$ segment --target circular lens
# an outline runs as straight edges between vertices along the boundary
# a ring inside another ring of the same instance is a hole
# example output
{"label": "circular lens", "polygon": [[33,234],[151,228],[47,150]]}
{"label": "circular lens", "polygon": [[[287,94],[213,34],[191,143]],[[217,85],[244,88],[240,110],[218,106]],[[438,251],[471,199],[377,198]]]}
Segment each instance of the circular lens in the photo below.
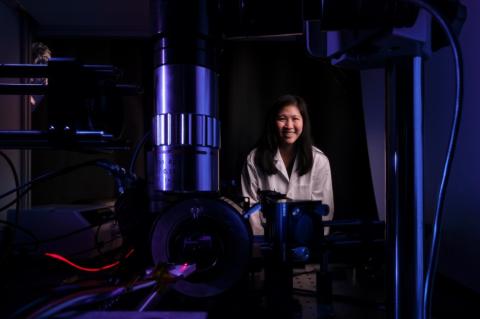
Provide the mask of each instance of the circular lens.
{"label": "circular lens", "polygon": [[235,208],[221,200],[206,198],[197,198],[182,201],[168,209],[158,217],[153,229],[151,242],[152,256],[155,263],[195,264],[196,271],[187,278],[176,283],[172,288],[185,295],[195,297],[209,297],[221,294],[231,288],[240,281],[247,272],[251,254],[251,233],[248,225]]}

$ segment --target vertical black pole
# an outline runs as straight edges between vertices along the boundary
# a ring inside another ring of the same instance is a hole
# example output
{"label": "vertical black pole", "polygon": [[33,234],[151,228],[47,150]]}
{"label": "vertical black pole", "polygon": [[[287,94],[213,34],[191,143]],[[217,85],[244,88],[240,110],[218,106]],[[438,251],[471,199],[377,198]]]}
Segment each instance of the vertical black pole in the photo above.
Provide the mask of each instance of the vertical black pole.
{"label": "vertical black pole", "polygon": [[388,63],[386,69],[386,157],[387,173],[386,177],[387,191],[387,319],[421,319],[423,315],[423,189],[422,128],[422,84],[423,78],[421,57],[405,57]]}

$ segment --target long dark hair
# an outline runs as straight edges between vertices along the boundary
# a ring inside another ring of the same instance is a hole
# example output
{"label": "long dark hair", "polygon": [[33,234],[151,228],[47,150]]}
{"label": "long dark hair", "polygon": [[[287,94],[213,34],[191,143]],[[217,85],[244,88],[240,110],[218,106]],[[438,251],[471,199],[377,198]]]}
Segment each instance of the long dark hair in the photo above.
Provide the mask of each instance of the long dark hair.
{"label": "long dark hair", "polygon": [[272,175],[278,173],[273,161],[279,145],[279,138],[276,126],[276,122],[277,116],[283,107],[290,105],[296,106],[299,110],[303,120],[303,130],[299,138],[295,143],[297,155],[297,171],[300,176],[309,172],[313,166],[312,143],[310,124],[306,103],[301,97],[294,95],[283,95],[277,99],[269,110],[266,119],[263,133],[257,145],[257,150],[255,154],[255,163],[262,171],[268,175]]}

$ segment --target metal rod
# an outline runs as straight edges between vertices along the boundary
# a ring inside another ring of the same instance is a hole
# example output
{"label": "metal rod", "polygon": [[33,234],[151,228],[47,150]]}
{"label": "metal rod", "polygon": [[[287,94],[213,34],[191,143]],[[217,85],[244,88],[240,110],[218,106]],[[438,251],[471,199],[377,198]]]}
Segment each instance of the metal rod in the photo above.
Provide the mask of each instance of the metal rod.
{"label": "metal rod", "polygon": [[[47,94],[48,90],[48,85],[44,84],[20,84],[0,83],[0,95],[42,95]],[[115,84],[115,85],[103,87],[93,88],[91,94],[119,95],[122,96],[135,96],[139,95],[143,93],[143,89],[139,86],[135,85],[123,84]]]}
{"label": "metal rod", "polygon": [[129,150],[128,145],[122,141],[115,140],[111,134],[106,134],[101,131],[76,131],[75,133],[62,135],[62,132],[50,131],[0,131],[0,149],[61,149],[84,148],[90,148],[106,150]]}
{"label": "metal rod", "polygon": [[[0,77],[11,78],[44,78],[48,77],[49,69],[48,64],[0,64]],[[116,76],[120,74],[120,71],[115,67],[111,65],[90,65],[81,65],[81,70],[92,74],[98,76],[102,75],[106,77]]]}
{"label": "metal rod", "polygon": [[157,290],[154,290],[146,299],[138,309],[139,312],[144,312],[146,309],[151,307],[152,303],[153,303],[155,298],[158,294]]}
{"label": "metal rod", "polygon": [[0,64],[0,77],[17,78],[21,78],[26,77],[30,78],[43,77],[47,77],[47,64]]}
{"label": "metal rod", "polygon": [[423,189],[422,144],[423,131],[422,124],[422,104],[423,100],[422,83],[423,79],[422,58],[417,56],[402,58],[388,64],[386,70],[386,119],[387,217],[386,221],[387,237],[387,319],[421,319],[423,315],[423,284],[424,280],[423,267]]}
{"label": "metal rod", "polygon": [[48,85],[44,84],[16,84],[0,83],[0,95],[42,95],[46,94],[48,89]]}

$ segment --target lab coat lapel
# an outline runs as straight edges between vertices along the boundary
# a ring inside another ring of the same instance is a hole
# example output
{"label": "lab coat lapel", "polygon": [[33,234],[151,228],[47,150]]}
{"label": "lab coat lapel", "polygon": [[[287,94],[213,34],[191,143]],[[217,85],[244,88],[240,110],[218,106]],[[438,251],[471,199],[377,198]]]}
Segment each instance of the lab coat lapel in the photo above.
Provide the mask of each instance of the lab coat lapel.
{"label": "lab coat lapel", "polygon": [[277,152],[274,158],[274,163],[276,168],[281,176],[282,176],[288,183],[289,179],[286,167],[281,156],[279,149],[277,149]]}
{"label": "lab coat lapel", "polygon": [[290,179],[291,184],[295,184],[296,181],[298,177],[297,171],[297,167],[298,161],[297,162],[298,153],[295,158],[293,166],[291,176],[290,174]]}
{"label": "lab coat lapel", "polygon": [[298,191],[294,189],[296,188],[294,187],[298,186],[297,179],[298,179],[297,166],[298,160],[297,162],[297,157],[295,157],[291,175],[290,175],[287,194],[291,194],[293,192],[294,194]]}

